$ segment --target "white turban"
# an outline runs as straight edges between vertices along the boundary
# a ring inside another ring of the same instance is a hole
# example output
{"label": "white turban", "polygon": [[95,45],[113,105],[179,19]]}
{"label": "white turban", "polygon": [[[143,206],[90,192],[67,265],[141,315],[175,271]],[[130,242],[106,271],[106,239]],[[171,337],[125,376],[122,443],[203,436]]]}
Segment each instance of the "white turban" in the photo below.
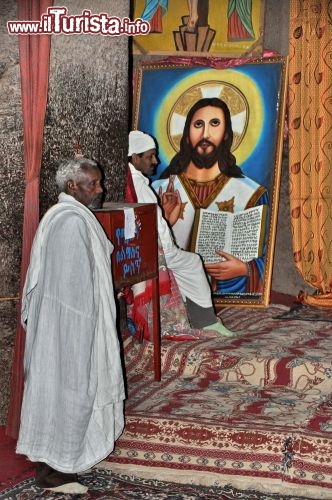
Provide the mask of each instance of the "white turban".
{"label": "white turban", "polygon": [[129,142],[128,157],[132,156],[133,153],[137,154],[142,153],[151,149],[155,149],[156,147],[154,139],[149,135],[137,130],[129,132]]}

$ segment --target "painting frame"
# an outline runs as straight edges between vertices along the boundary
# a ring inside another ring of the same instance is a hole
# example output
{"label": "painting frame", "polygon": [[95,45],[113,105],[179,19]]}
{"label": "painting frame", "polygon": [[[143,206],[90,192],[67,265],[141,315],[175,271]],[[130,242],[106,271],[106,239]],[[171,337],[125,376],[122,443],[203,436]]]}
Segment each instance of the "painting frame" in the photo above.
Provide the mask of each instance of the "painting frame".
{"label": "painting frame", "polygon": [[[261,288],[254,293],[213,293],[214,303],[217,309],[230,305],[235,306],[265,307],[269,304],[270,298],[280,187],[281,167],[286,101],[288,58],[283,56],[278,56],[244,60],[233,65],[228,60],[226,66],[217,68],[202,64],[196,65],[162,62],[141,64],[136,69],[134,92],[132,127],[150,134],[157,140],[159,163],[155,176],[151,177],[152,182],[157,180],[178,150],[179,136],[176,131],[173,137],[171,132],[172,122],[169,115],[175,110],[174,105],[182,98],[182,105],[197,92],[211,92],[211,88],[205,89],[204,84],[217,88],[220,84],[224,91],[234,92],[233,87],[244,96],[249,110],[246,125],[243,125],[243,137],[239,139],[239,133],[234,135],[233,145],[236,140],[240,141],[233,152],[244,174],[266,188],[269,200],[269,207],[265,240],[264,263],[262,270]],[[180,116],[180,121],[184,122],[186,116]],[[190,107],[187,101],[186,106]]]}
{"label": "painting frame", "polygon": [[135,0],[133,8],[133,18],[140,18],[150,23],[150,31],[148,34],[132,36],[132,50],[134,55],[182,56],[239,57],[261,57],[263,52],[263,42],[265,7],[265,0],[224,0],[220,3],[207,0],[192,1],[184,0]]}

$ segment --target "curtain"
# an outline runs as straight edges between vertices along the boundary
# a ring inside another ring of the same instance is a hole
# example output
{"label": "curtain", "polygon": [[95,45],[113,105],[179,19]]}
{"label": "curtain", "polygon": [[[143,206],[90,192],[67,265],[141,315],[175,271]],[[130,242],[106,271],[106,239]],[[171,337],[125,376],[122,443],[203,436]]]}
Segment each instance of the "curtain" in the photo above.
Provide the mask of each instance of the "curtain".
{"label": "curtain", "polygon": [[332,61],[331,57],[332,45],[332,0],[290,0],[289,86],[289,152],[291,220],[293,235],[293,247],[295,263],[305,282],[317,290],[312,294],[300,294],[303,303],[315,306],[332,307],[332,151]]}
{"label": "curtain", "polygon": [[[20,295],[21,295],[29,260],[30,252],[35,232],[39,223],[39,176],[42,155],[43,131],[48,89],[48,76],[50,45],[50,35],[19,35],[19,52],[23,121],[24,155],[25,186],[22,249]],[[20,420],[20,414],[23,391],[23,362],[25,334],[20,321],[20,306],[19,311],[16,332],[12,373],[11,392],[6,431],[12,438],[17,438]],[[46,13],[47,8],[53,4],[52,0],[18,0],[18,14],[19,20],[40,20],[42,14]]]}

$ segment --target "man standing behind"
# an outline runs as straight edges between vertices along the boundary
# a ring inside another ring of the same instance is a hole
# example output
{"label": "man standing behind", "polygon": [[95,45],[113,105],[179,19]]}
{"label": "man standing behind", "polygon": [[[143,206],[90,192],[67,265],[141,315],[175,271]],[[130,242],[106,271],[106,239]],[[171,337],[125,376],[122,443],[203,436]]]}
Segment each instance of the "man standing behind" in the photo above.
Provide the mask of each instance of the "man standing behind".
{"label": "man standing behind", "polygon": [[42,488],[60,492],[77,494],[86,492],[87,488],[77,481],[77,473],[86,470],[102,460],[111,453],[124,425],[123,414],[124,387],[116,325],[116,314],[110,260],[113,247],[90,209],[100,207],[103,190],[101,185],[102,175],[95,162],[84,158],[63,161],[57,170],[56,180],[60,193],[58,203],[49,209],[41,221],[34,240],[22,298],[22,323],[26,331],[26,340],[24,360],[25,380],[20,429],[16,451],[36,463],[36,485]]}
{"label": "man standing behind", "polygon": [[[167,222],[163,217],[161,209],[157,206],[157,214],[158,234],[164,253],[167,267],[172,271],[182,296],[186,304],[189,321],[193,328],[215,330],[224,336],[230,337],[234,334],[222,324],[215,314],[212,303],[211,292],[200,257],[196,254],[179,249],[175,244]],[[153,137],[140,131],[130,131],[128,156],[129,162],[129,177],[132,181],[138,203],[157,203],[157,197],[149,185],[149,180],[147,176],[152,175],[158,162],[156,155],[156,146]]]}

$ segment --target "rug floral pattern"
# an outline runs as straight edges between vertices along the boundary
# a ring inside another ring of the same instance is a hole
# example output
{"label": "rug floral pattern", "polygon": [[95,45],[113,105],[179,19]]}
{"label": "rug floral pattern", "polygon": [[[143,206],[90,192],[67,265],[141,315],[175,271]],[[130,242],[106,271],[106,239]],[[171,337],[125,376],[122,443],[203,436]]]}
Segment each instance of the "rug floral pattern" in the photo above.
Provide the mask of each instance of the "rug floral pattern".
{"label": "rug floral pattern", "polygon": [[[179,484],[150,479],[137,478],[126,474],[115,474],[98,468],[81,475],[80,481],[89,487],[88,492],[82,495],[74,495],[55,493],[43,490],[35,486],[34,479],[28,479],[0,493],[0,499],[5,500],[35,500],[39,499],[56,500],[68,500],[76,498],[82,500],[195,500],[280,500],[279,495],[266,495],[254,490],[240,491],[229,485],[224,487],[216,486],[200,486]],[[299,497],[287,497],[282,500],[304,500]]]}
{"label": "rug floral pattern", "polygon": [[225,324],[238,333],[234,339],[217,338],[178,342],[162,341],[162,382],[153,382],[153,364],[152,345],[148,341],[140,344],[131,339],[125,340],[125,355],[129,395],[126,407],[126,429],[118,441],[115,451],[105,462],[105,466],[159,473],[171,479],[184,480],[190,476],[194,482],[202,484],[231,484],[236,487],[255,485],[258,479],[264,491],[281,493],[304,492],[311,498],[332,498],[332,345],[331,324],[327,322],[284,321],[275,317],[287,309],[283,306],[271,306],[267,309],[227,308],[221,313]]}

